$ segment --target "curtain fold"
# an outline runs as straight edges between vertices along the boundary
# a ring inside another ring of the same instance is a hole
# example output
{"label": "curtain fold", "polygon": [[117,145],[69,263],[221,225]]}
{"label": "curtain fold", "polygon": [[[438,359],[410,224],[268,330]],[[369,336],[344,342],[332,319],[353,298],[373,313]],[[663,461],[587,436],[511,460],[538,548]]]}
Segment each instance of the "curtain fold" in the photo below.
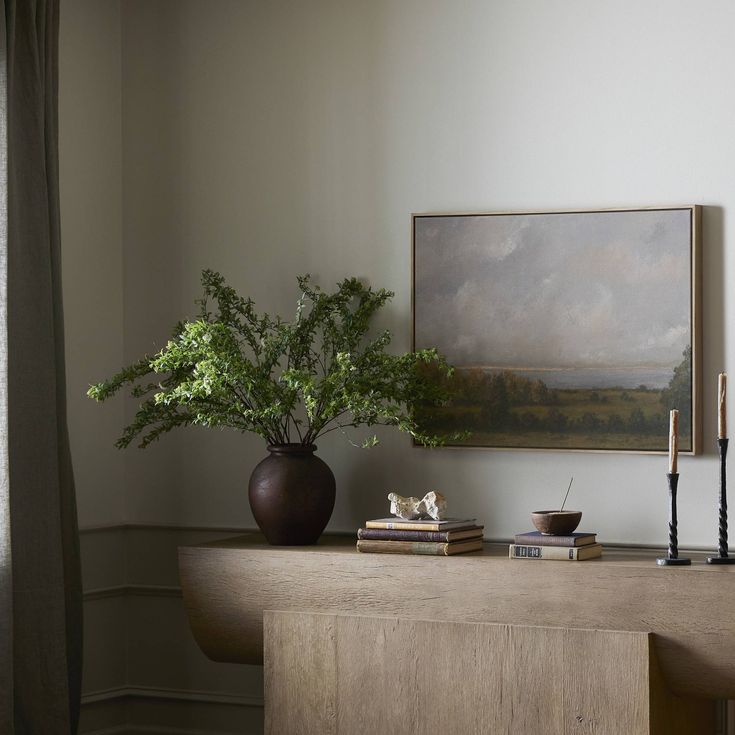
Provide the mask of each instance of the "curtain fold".
{"label": "curtain fold", "polygon": [[13,673],[12,618],[13,614],[12,593],[8,449],[7,380],[7,166],[7,105],[6,30],[4,1],[0,0],[0,79],[0,733],[13,733],[13,718],[12,703],[14,694]]}
{"label": "curtain fold", "polygon": [[6,157],[4,199],[6,232],[2,242],[0,289],[4,288],[4,319],[0,331],[5,362],[0,361],[3,382],[0,415],[3,448],[0,452],[0,644],[0,732],[15,735],[61,735],[77,731],[81,680],[82,603],[75,495],[66,421],[63,321],[61,294],[58,165],[58,0],[4,0],[5,83],[3,89],[6,132],[1,141]]}

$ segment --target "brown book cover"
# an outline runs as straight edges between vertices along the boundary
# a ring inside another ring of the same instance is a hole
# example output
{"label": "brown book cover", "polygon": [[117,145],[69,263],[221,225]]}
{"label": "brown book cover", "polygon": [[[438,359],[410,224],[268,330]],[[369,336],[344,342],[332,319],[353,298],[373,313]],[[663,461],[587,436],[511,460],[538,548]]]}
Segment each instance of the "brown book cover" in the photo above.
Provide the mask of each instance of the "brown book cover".
{"label": "brown book cover", "polygon": [[391,541],[377,540],[357,540],[357,551],[364,553],[378,553],[446,556],[481,550],[483,542],[481,538],[450,543],[430,542]]}
{"label": "brown book cover", "polygon": [[453,542],[483,537],[483,526],[474,526],[465,530],[443,531],[418,531],[362,528],[358,530],[358,539],[364,540],[418,541],[423,542]]}
{"label": "brown book cover", "polygon": [[577,547],[596,543],[596,533],[584,532],[578,532],[566,535],[555,535],[543,534],[538,531],[531,531],[515,535],[514,540],[516,544],[525,545],[557,546],[564,547],[577,546]]}
{"label": "brown book cover", "polygon": [[602,546],[599,544],[591,544],[579,547],[561,547],[533,545],[535,546],[512,544],[509,547],[509,557],[513,559],[565,560],[572,561],[580,561],[595,558],[602,556]]}

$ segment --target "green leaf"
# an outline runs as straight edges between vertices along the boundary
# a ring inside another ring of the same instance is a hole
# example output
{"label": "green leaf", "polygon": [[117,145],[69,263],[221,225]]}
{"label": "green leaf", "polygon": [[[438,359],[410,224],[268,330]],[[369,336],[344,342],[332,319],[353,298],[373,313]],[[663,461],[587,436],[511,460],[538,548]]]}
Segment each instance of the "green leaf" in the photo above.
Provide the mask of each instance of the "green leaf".
{"label": "green leaf", "polygon": [[[434,349],[396,355],[386,352],[392,338],[388,330],[371,336],[372,317],[394,296],[390,291],[373,290],[355,278],[344,279],[331,294],[312,284],[308,274],[297,278],[300,293],[293,322],[257,313],[253,301],[238,295],[219,273],[206,269],[202,274],[203,297],[198,300],[199,317],[177,323],[166,346],[153,357],[145,356],[105,381],[90,386],[88,396],[103,402],[126,386],[134,398],[143,399],[132,423],[126,427],[117,445],[124,448],[137,439],[143,448],[171,429],[192,424],[255,433],[274,444],[296,441],[308,444],[328,432],[362,426],[390,425],[413,436],[417,441],[433,446],[448,438],[424,433],[415,418],[417,407],[439,405],[449,399],[448,387],[452,369]],[[364,448],[377,445],[376,435],[362,442]]]}

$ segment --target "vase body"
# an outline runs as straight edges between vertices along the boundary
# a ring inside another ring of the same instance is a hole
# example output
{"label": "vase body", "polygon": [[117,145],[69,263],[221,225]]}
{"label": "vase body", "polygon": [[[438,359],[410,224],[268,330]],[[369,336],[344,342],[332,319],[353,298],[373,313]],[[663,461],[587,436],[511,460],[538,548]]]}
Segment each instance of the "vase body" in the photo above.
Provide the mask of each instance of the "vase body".
{"label": "vase body", "polygon": [[316,543],[331,517],[335,501],[336,488],[334,475],[328,465],[314,454],[316,445],[287,444],[268,446],[269,455],[254,468],[249,483],[249,501],[255,520],[269,543],[273,545],[307,545]]}

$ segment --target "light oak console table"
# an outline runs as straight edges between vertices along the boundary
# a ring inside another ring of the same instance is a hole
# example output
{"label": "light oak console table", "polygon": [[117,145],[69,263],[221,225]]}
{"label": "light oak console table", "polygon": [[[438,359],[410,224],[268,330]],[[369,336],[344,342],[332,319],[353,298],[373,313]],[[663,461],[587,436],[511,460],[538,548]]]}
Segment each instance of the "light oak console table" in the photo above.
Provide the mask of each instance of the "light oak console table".
{"label": "light oak console table", "polygon": [[[715,699],[735,699],[735,568],[705,566],[704,555],[693,554],[692,567],[656,567],[657,552],[608,550],[602,559],[576,563],[507,559],[507,545],[487,544],[481,552],[451,558],[357,553],[352,537],[326,536],[314,547],[270,547],[257,533],[179,550],[179,559],[184,599],[193,633],[204,653],[218,662],[262,663],[266,615],[266,730],[272,734],[385,732],[592,733],[607,735],[713,733]],[[439,712],[450,712],[456,727],[448,729]]]}

